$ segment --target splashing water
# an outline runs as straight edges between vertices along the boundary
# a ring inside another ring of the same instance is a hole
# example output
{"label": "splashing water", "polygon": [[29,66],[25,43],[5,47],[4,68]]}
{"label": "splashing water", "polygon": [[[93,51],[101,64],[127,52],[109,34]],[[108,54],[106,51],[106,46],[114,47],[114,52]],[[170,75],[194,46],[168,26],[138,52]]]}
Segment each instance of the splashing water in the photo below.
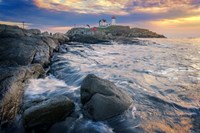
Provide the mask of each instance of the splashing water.
{"label": "splashing water", "polygon": [[30,106],[28,103],[35,101],[41,101],[50,97],[60,95],[66,95],[76,103],[76,110],[80,110],[81,106],[80,101],[80,91],[79,89],[82,81],[87,74],[92,73],[102,78],[107,79],[113,82],[131,95],[134,101],[133,106],[123,114],[115,117],[107,121],[101,122],[94,122],[83,117],[76,120],[69,132],[83,132],[85,131],[97,133],[109,133],[116,132],[118,133],[145,132],[200,132],[200,39],[151,39],[144,42],[147,45],[130,45],[118,44],[116,43],[112,45],[89,45],[71,46],[70,51],[64,54],[55,54],[52,59],[49,74],[46,78],[31,80],[26,90],[24,98],[24,103]]}

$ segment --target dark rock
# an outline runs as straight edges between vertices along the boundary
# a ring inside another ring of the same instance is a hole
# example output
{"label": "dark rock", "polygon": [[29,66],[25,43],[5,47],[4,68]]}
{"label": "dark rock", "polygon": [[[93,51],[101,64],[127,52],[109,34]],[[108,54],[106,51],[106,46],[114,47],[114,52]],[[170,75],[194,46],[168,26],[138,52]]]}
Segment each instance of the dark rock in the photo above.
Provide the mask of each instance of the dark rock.
{"label": "dark rock", "polygon": [[42,32],[38,29],[29,29],[25,31],[33,35],[40,35],[41,33]]}
{"label": "dark rock", "polygon": [[39,76],[40,74],[44,72],[44,71],[41,65],[40,64],[36,64],[28,67],[0,67],[0,117],[1,119],[0,124],[8,122],[15,118],[16,115],[19,109],[19,107],[21,103],[23,92],[23,82],[30,78],[35,78]]}
{"label": "dark rock", "polygon": [[65,44],[61,45],[60,44],[59,51],[57,52],[64,53],[65,53],[69,51],[70,49],[69,45]]}
{"label": "dark rock", "polygon": [[69,35],[70,41],[85,43],[89,43],[94,44],[108,42],[109,39],[104,32],[98,31],[92,31],[91,29],[83,28],[76,28],[69,30],[67,33],[68,37]]}
{"label": "dark rock", "polygon": [[65,121],[54,124],[49,130],[48,133],[64,133],[68,132],[73,125],[76,119],[72,117],[68,117]]}
{"label": "dark rock", "polygon": [[3,38],[14,37],[15,38],[25,36],[25,33],[23,29],[18,27],[19,26],[15,26],[1,25],[0,23],[0,37]]}
{"label": "dark rock", "polygon": [[20,38],[0,38],[0,62],[1,66],[4,65],[9,66],[23,65],[27,65],[35,63],[39,63],[43,65],[48,63],[51,55],[54,48],[58,46],[51,38],[39,37],[22,37]]}
{"label": "dark rock", "polygon": [[114,37],[113,40],[120,44],[131,44],[140,45],[140,40],[132,38],[124,37]]}
{"label": "dark rock", "polygon": [[120,88],[119,88],[113,83],[107,80],[99,78],[92,74],[89,74],[83,81],[81,87],[81,102],[83,105],[84,112],[86,116],[95,120],[105,120],[109,118],[113,117],[122,113],[127,109],[128,109],[131,104],[132,104],[132,100],[130,96]]}
{"label": "dark rock", "polygon": [[69,42],[69,37],[66,35],[62,33],[55,33],[54,35],[53,33],[53,38],[58,40],[61,44],[68,42]]}
{"label": "dark rock", "polygon": [[107,27],[105,30],[105,31],[108,35],[111,34],[113,36],[120,36],[127,37],[130,32],[130,28],[131,27],[127,26],[114,25]]}
{"label": "dark rock", "polygon": [[103,28],[96,28],[96,31],[91,30],[93,29],[87,28],[74,28],[68,31],[67,34],[70,38],[71,41],[74,41],[86,43],[101,43],[108,40],[112,40],[118,38],[116,37],[134,38],[132,37],[145,38],[165,38],[165,36],[158,34],[154,32],[150,31],[146,29],[136,28],[131,28],[128,26],[114,25]]}
{"label": "dark rock", "polygon": [[148,38],[167,38],[163,35],[161,35],[154,32],[150,31],[146,29],[136,28],[132,28],[130,33],[129,36],[129,37],[133,37]]}
{"label": "dark rock", "polygon": [[39,75],[44,73],[43,65],[44,66],[49,63],[49,59],[53,53],[53,49],[55,49],[59,46],[58,41],[54,40],[50,37],[42,36],[40,30],[34,29],[28,30],[20,28],[16,26],[0,25],[0,101],[0,120],[1,118],[0,124],[5,123],[10,123],[15,117],[18,111],[20,106],[23,93],[23,87],[26,81],[31,78],[37,78]]}
{"label": "dark rock", "polygon": [[40,126],[50,126],[55,123],[63,120],[74,111],[74,107],[75,107],[74,103],[65,96],[57,96],[59,97],[55,97],[42,102],[25,110],[23,118],[23,123],[25,128],[36,128]]}
{"label": "dark rock", "polygon": [[42,33],[41,34],[41,35],[46,36],[50,36],[50,34],[46,31]]}
{"label": "dark rock", "polygon": [[100,39],[94,36],[88,35],[76,35],[72,37],[71,36],[70,40],[73,41],[84,43],[96,44],[101,43],[110,42],[108,40]]}

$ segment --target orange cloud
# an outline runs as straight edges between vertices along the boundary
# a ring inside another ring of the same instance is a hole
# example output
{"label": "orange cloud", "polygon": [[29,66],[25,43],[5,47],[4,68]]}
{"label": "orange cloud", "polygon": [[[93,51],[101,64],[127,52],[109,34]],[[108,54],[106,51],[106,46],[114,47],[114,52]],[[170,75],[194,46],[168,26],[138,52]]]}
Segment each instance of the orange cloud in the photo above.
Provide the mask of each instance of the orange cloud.
{"label": "orange cloud", "polygon": [[48,0],[50,1],[42,0],[34,0],[35,5],[41,8],[45,8],[46,9],[60,11],[73,12],[87,14],[87,13],[94,14],[104,13],[120,15],[125,15],[129,14],[126,10],[125,12],[126,4],[127,6],[130,1],[131,0],[121,0],[117,1],[111,0],[100,0],[96,1],[92,0]]}
{"label": "orange cloud", "polygon": [[200,13],[200,11],[199,7],[195,2],[194,0],[116,0],[96,0],[98,1],[90,0],[40,0],[34,0],[35,5],[41,8],[45,8],[45,9],[58,11],[73,12],[87,14],[100,14],[104,13],[105,14],[122,15],[126,15],[134,13],[154,13],[152,14],[159,13],[163,13],[168,12],[171,10],[180,10],[186,12],[192,9],[192,13]]}

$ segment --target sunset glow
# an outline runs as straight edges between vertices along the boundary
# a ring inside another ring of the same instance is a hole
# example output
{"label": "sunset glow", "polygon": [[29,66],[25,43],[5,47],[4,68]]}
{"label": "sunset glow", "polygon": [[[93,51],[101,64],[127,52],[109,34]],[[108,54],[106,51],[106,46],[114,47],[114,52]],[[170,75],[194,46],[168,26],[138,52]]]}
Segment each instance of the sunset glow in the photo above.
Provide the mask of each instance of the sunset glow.
{"label": "sunset glow", "polygon": [[179,31],[183,32],[184,31],[188,33],[185,37],[191,36],[198,37],[200,36],[199,29],[200,31],[200,1],[198,0],[136,0],[100,0],[96,1],[92,0],[21,0],[17,1],[9,0],[0,0],[0,13],[1,23],[6,23],[10,24],[18,22],[25,21],[29,23],[28,27],[40,28],[44,29],[44,27],[51,27],[51,29],[56,29],[56,27],[73,27],[74,25],[81,26],[88,24],[91,25],[98,25],[98,20],[104,18],[110,21],[112,15],[116,15],[118,24],[124,24],[132,26],[132,27],[139,26],[142,28],[149,28],[154,31],[163,33],[171,37],[172,33],[166,32],[173,29],[173,35],[180,37]]}

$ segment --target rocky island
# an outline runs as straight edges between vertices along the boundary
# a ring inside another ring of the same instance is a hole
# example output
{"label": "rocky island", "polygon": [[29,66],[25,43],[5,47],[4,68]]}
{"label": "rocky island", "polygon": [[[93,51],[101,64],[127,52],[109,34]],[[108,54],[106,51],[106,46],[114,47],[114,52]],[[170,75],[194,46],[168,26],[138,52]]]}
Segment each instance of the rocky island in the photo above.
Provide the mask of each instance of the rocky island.
{"label": "rocky island", "polygon": [[[103,28],[100,27],[96,28],[74,28],[68,31],[67,34],[71,41],[87,43],[98,43],[107,42],[111,40],[117,41],[121,41],[120,40],[126,43],[129,41],[130,43],[132,39],[137,38],[167,38],[163,35],[161,35],[154,32],[150,31],[146,29],[136,28],[131,28],[128,26],[113,25]],[[126,41],[123,41],[124,40]]]}
{"label": "rocky island", "polygon": [[[18,114],[22,115],[23,128],[25,128],[24,132],[31,132],[32,130],[42,132],[52,131],[59,128],[55,128],[49,129],[52,125],[63,120],[67,117],[73,118],[74,120],[75,105],[72,100],[65,96],[55,97],[41,101],[34,101],[31,103],[26,104],[22,102],[24,90],[29,79],[41,77],[47,72],[51,57],[56,52],[67,52],[68,46],[75,45],[80,43],[97,44],[112,44],[112,41],[125,44],[128,43],[138,45],[142,45],[141,41],[135,38],[145,38],[150,37],[161,38],[165,38],[165,36],[143,29],[135,28],[131,28],[127,26],[110,26],[106,28],[74,28],[70,30],[65,34],[60,33],[56,33],[51,36],[47,31],[43,33],[37,29],[23,29],[16,26],[0,25],[0,112],[1,132],[13,132],[17,128],[11,124],[15,121]],[[129,108],[132,103],[132,98],[125,92],[111,82],[100,78],[94,75],[88,75],[83,81],[80,89],[81,97],[82,109],[86,117],[95,121],[102,120],[106,120],[122,113]]]}

